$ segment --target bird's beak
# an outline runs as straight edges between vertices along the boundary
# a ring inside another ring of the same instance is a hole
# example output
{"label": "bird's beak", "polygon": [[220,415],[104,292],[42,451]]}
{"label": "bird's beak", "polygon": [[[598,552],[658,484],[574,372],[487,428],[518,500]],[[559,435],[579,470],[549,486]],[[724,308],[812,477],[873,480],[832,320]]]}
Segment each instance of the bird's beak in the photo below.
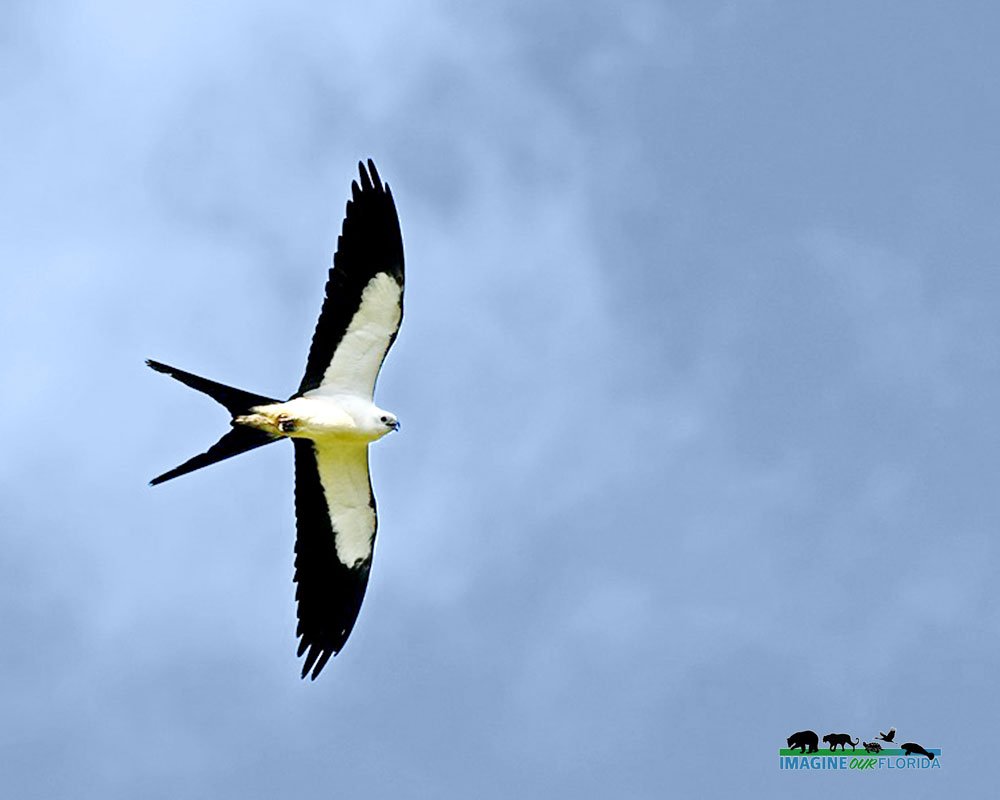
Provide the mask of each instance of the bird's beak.
{"label": "bird's beak", "polygon": [[392,431],[399,431],[401,426],[401,425],[398,419],[393,423],[392,427]]}

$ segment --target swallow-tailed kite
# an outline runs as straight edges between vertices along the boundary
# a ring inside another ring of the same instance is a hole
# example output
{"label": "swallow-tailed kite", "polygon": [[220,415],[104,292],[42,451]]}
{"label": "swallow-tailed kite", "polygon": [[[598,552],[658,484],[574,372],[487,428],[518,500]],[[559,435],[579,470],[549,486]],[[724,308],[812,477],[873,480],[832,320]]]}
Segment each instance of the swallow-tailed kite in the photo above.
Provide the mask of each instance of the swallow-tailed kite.
{"label": "swallow-tailed kite", "polygon": [[148,366],[212,397],[230,411],[232,429],[208,450],[150,481],[155,485],[257,447],[287,438],[293,442],[295,455],[295,501],[297,533],[294,580],[297,584],[299,656],[306,655],[302,673],[315,679],[330,658],[342,649],[355,624],[369,579],[377,521],[368,468],[368,445],[400,427],[395,415],[373,404],[373,393],[381,365],[398,332],[403,314],[404,263],[401,234],[396,209],[388,184],[383,185],[371,159],[366,167],[359,163],[360,185],[355,180],[326,287],[326,294],[309,353],[305,373],[297,392],[285,402],[236,389],[151,360]]}

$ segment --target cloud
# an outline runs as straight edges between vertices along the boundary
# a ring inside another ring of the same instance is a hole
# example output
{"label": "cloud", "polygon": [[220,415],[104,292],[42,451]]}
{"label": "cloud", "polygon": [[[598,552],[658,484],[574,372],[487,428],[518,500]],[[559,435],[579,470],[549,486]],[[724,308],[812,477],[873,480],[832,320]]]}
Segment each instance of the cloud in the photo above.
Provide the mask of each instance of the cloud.
{"label": "cloud", "polygon": [[[745,730],[777,745],[790,730],[846,717],[847,729],[885,715],[974,742],[987,730],[992,542],[996,324],[985,181],[975,133],[928,127],[923,107],[899,100],[884,59],[918,62],[952,18],[900,39],[888,14],[858,30],[844,14],[775,16],[768,5],[699,11],[651,4],[510,7],[482,15],[435,6],[129,6],[107,3],[88,10],[11,7],[20,35],[2,42],[5,143],[2,244],[5,426],[0,511],[8,554],[0,568],[9,749],[23,757],[6,777],[7,793],[86,796],[314,794],[325,786],[372,796],[657,793],[665,786],[733,793],[761,763],[753,746],[720,768],[715,745]],[[380,381],[379,398],[405,425],[372,453],[381,529],[372,584],[357,630],[326,681],[301,686],[294,679],[290,453],[273,447],[152,491],[144,480],[213,440],[227,420],[214,407],[142,368],[147,355],[264,393],[297,384],[355,160],[374,156],[401,209],[408,268],[407,319]],[[883,131],[905,129],[926,170],[895,157]],[[936,62],[944,79],[969,72],[964,49]],[[925,105],[957,102],[920,69]],[[972,703],[985,711],[956,725],[955,707]],[[841,70],[845,45],[858,44],[851,71]],[[899,116],[879,127],[886,96]]]}

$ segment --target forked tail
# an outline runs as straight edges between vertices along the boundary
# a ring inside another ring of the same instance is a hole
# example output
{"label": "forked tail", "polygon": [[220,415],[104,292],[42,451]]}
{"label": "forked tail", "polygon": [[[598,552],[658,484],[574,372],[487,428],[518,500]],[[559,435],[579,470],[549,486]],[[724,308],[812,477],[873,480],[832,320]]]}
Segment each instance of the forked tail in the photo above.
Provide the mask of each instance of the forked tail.
{"label": "forked tail", "polygon": [[[261,430],[240,425],[235,426],[205,452],[197,455],[175,468],[152,479],[149,485],[156,485],[212,464],[277,440],[277,438]],[[190,387],[208,395],[227,408],[233,418],[247,413],[252,407],[279,402],[273,399],[224,385],[152,360],[147,360],[147,365],[154,370],[168,375]]]}

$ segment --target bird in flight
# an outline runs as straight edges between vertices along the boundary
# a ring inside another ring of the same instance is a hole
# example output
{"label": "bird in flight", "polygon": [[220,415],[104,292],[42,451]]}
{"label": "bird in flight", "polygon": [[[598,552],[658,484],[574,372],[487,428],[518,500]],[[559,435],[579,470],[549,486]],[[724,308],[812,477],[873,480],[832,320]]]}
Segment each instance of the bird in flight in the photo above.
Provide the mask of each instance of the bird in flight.
{"label": "bird in flight", "polygon": [[892,743],[896,732],[896,729],[892,726],[887,733],[880,732],[877,738],[888,743]]}
{"label": "bird in flight", "polygon": [[404,264],[401,233],[395,205],[388,184],[383,184],[372,161],[359,165],[360,184],[354,180],[315,332],[299,389],[284,402],[224,385],[149,359],[148,366],[210,396],[229,410],[232,429],[206,451],[150,481],[153,486],[280,439],[290,439],[294,447],[296,528],[295,561],[298,656],[306,655],[301,675],[315,679],[331,657],[341,650],[354,627],[368,584],[377,526],[376,505],[371,487],[368,463],[368,445],[400,427],[396,416],[373,403],[375,385],[383,360],[396,337],[403,315]]}

